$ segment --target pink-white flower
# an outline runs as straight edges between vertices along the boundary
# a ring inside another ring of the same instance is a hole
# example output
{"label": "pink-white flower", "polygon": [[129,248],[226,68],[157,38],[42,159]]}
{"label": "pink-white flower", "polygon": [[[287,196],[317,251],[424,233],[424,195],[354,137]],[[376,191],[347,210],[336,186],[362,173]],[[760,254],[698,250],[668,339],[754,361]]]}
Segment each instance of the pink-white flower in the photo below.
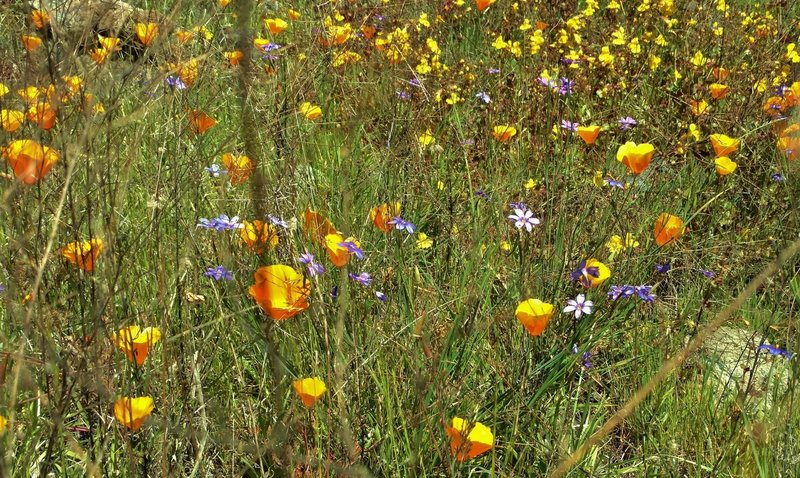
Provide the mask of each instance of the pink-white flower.
{"label": "pink-white flower", "polygon": [[563,313],[574,313],[575,319],[580,319],[582,315],[591,315],[592,311],[593,303],[592,301],[587,301],[584,294],[578,294],[576,298],[567,300],[568,306],[563,309]]}
{"label": "pink-white flower", "polygon": [[528,232],[531,232],[534,226],[540,225],[540,220],[532,215],[534,214],[529,210],[521,208],[514,208],[514,214],[507,217],[514,222],[515,227],[519,229],[526,228]]}

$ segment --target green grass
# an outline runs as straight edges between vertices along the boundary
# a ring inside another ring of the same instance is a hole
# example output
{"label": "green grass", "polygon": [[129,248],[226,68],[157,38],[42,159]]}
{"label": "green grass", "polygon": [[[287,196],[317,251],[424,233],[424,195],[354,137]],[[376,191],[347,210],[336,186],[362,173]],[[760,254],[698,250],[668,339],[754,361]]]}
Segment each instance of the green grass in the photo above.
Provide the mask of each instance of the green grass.
{"label": "green grass", "polygon": [[[559,61],[575,44],[559,52],[558,33],[578,9],[500,0],[484,13],[443,2],[342,2],[341,13],[357,29],[382,14],[382,36],[408,25],[410,53],[395,66],[364,37],[327,49],[318,40],[325,16],[335,15],[334,5],[260,3],[250,12],[236,0],[227,7],[178,5],[173,22],[180,29],[205,24],[214,37],[180,46],[173,34],[135,58],[122,57],[98,66],[57,36],[31,55],[21,50],[18,35],[31,30],[19,5],[0,6],[0,42],[12,68],[0,78],[12,92],[0,98],[0,109],[23,109],[16,90],[32,83],[41,87],[75,73],[106,110],[98,115],[62,104],[55,129],[45,131],[28,121],[16,133],[0,132],[0,144],[30,137],[61,152],[61,160],[35,185],[22,185],[4,165],[0,236],[6,248],[0,260],[0,414],[10,420],[0,442],[3,476],[548,476],[744,288],[799,232],[797,164],[786,160],[762,106],[772,91],[753,88],[760,78],[770,83],[786,66],[786,84],[800,80],[796,64],[784,58],[786,44],[798,40],[797,4],[771,8],[773,32],[748,44],[767,7],[731,1],[729,20],[709,2],[678,6],[672,31],[656,11],[610,13],[602,5],[581,30],[584,61],[573,69]],[[769,408],[754,383],[729,382],[728,392],[719,394],[707,348],[692,356],[656,387],[631,416],[589,451],[567,476],[793,476],[798,473],[797,360],[753,353],[761,338],[788,351],[800,350],[797,334],[798,262],[786,263],[725,325],[753,338],[740,343],[741,368],[771,370]],[[310,308],[285,321],[272,321],[247,294],[257,268],[282,263],[305,270],[295,259],[308,249],[327,269],[311,282]],[[222,52],[235,50],[240,32],[233,12],[264,37],[261,15],[286,17],[290,6],[303,15],[275,40],[284,46],[273,63],[254,50],[252,75],[226,65]],[[303,210],[320,210],[345,235],[359,238],[366,257],[338,270],[303,232]],[[256,255],[233,232],[198,229],[197,221],[223,214],[253,220],[271,214],[289,221],[276,248]],[[444,425],[457,416],[488,425],[495,437],[493,450],[466,462],[454,460]],[[110,337],[127,325],[158,326],[164,335],[140,368],[127,361]],[[431,249],[416,248],[417,234],[383,233],[370,222],[369,209],[390,200],[403,202],[402,216],[434,240]],[[113,403],[121,396],[152,396],[156,408],[139,431],[129,431],[114,418]],[[541,336],[531,337],[513,315],[517,304],[530,297],[554,304],[556,313]],[[204,169],[227,152],[251,156],[258,166],[244,185],[212,177]],[[734,175],[718,177],[708,136],[716,132],[742,138]],[[634,178],[615,157],[618,146],[627,141],[654,143],[657,153],[648,170]],[[106,247],[90,274],[60,256],[64,244],[101,237]],[[600,287],[586,291],[569,281],[569,273],[590,256],[609,264],[613,276]],[[689,63],[696,50],[732,70],[729,97],[714,102],[707,91],[711,68]],[[590,64],[620,25],[643,42],[640,56],[616,45],[613,69]],[[421,75],[423,87],[408,84],[428,37],[436,38],[449,71]],[[653,240],[653,225],[662,211],[687,219],[689,230],[677,243],[659,248]],[[197,82],[180,93],[164,86],[168,64],[203,56]],[[313,409],[305,409],[290,384],[297,379],[319,376],[329,389]],[[610,284],[654,284],[655,303],[606,298]],[[543,221],[531,234],[515,229],[507,218],[513,201],[524,202]],[[605,126],[594,147],[557,127],[562,119]],[[544,70],[576,80],[575,93],[562,97],[536,80]],[[580,292],[595,302],[595,313],[578,321],[559,311]],[[548,23],[541,52],[531,56],[522,18]],[[203,136],[189,133],[187,112],[200,108],[219,122]],[[608,238],[632,232],[640,246],[609,258]],[[296,111],[304,100],[322,106],[324,117],[312,123]],[[497,124],[514,124],[519,133],[506,144],[490,136]],[[521,57],[491,47],[500,34],[523,48]],[[232,271],[234,280],[215,282],[202,273],[219,264]],[[623,190],[593,184],[596,171],[630,184]],[[358,63],[333,68],[334,52],[359,52]],[[687,102],[700,97],[712,104],[710,112],[694,118]],[[366,270],[374,277],[369,290],[346,277]],[[628,133],[617,129],[618,118],[634,116],[639,124]],[[417,137],[429,129],[437,140],[432,147],[420,148]],[[169,13],[175,5],[139,1],[141,7]],[[702,131],[700,141],[682,139],[693,122]],[[667,37],[666,48],[645,40],[647,32]],[[742,26],[740,12],[759,12],[752,26]],[[419,13],[427,12],[433,26],[417,28]],[[646,61],[652,53],[663,60],[653,72]],[[484,90],[493,102],[484,106],[474,96]],[[444,101],[453,91],[464,99],[453,106]],[[592,368],[581,366],[584,351],[592,352]],[[724,36],[713,34],[714,22],[725,24]],[[655,273],[654,266],[668,262],[670,273]],[[37,284],[35,300],[21,303]],[[769,179],[778,170],[785,182]]]}

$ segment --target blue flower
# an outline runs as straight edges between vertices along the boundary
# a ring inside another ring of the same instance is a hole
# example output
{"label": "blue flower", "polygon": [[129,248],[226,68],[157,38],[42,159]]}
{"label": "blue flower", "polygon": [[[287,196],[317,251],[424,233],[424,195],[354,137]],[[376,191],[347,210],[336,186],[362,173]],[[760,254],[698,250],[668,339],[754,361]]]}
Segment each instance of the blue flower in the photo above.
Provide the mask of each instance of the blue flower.
{"label": "blue flower", "polygon": [[220,165],[216,164],[212,164],[210,167],[206,167],[205,169],[210,175],[214,177],[218,177],[222,174],[227,174],[228,170],[221,169]]}
{"label": "blue flower", "polygon": [[778,172],[776,172],[771,175],[771,179],[776,182],[781,182],[785,181],[785,177]]}
{"label": "blue flower", "polygon": [[[581,363],[584,368],[592,368],[593,365],[591,360],[593,355],[591,351],[587,350],[581,354]],[[579,354],[579,349],[577,344],[573,344],[572,351],[573,354]]]}
{"label": "blue flower", "polygon": [[629,116],[621,118],[618,121],[619,126],[621,130],[627,130],[637,125],[638,124],[636,120]]}
{"label": "blue flower", "polygon": [[319,263],[315,262],[315,256],[312,254],[306,251],[297,259],[301,263],[306,265],[308,270],[309,276],[313,277],[324,273],[324,267]]}
{"label": "blue flower", "polygon": [[655,270],[660,273],[665,273],[669,271],[671,267],[670,263],[666,263],[662,265],[657,265],[655,266]]}
{"label": "blue flower", "polygon": [[366,272],[358,274],[352,273],[348,273],[348,277],[365,287],[369,287],[372,281],[372,278],[370,274]]}
{"label": "blue flower", "polygon": [[407,221],[402,218],[398,216],[389,221],[387,224],[394,225],[397,230],[405,230],[410,236],[414,233],[416,229],[415,225],[409,221]]}
{"label": "blue flower", "polygon": [[166,84],[171,87],[177,90],[183,90],[187,88],[187,86],[178,75],[171,75],[166,78]]}
{"label": "blue flower", "polygon": [[347,249],[349,253],[354,254],[359,260],[363,260],[364,256],[363,251],[358,245],[351,241],[345,241],[338,243],[338,245]]}
{"label": "blue flower", "polygon": [[608,186],[621,189],[624,189],[624,185],[620,182],[611,178],[607,178],[606,177],[605,182]]}
{"label": "blue flower", "polygon": [[381,291],[376,291],[375,294],[376,296],[380,301],[385,303],[388,299],[386,295]]}
{"label": "blue flower", "polygon": [[699,272],[704,276],[707,278],[712,279],[716,277],[716,273],[714,271],[710,270],[708,270],[700,269]]}
{"label": "blue flower", "polygon": [[225,280],[232,280],[233,276],[231,272],[227,270],[224,266],[221,265],[216,267],[209,267],[204,274],[206,277],[210,277],[216,281]]}
{"label": "blue flower", "polygon": [[576,83],[568,78],[562,77],[559,81],[560,83],[557,90],[560,95],[567,95],[571,94]]}
{"label": "blue flower", "polygon": [[635,287],[635,292],[642,301],[647,302],[653,302],[657,296],[651,293],[652,286],[648,285],[641,285]]}
{"label": "blue flower", "polygon": [[196,227],[202,227],[208,229],[215,229],[216,231],[241,229],[243,226],[239,221],[239,217],[237,216],[230,218],[226,215],[222,214],[216,218],[210,219],[204,218],[200,218]]}
{"label": "blue flower", "polygon": [[489,95],[485,92],[484,93],[483,91],[476,94],[476,98],[480,100],[485,104],[489,104],[491,103],[491,99]]}
{"label": "blue flower", "polygon": [[759,346],[758,345],[757,350],[760,351],[764,350],[773,355],[786,357],[784,358],[788,359],[792,359],[793,353],[788,351],[783,350],[774,346],[766,344],[763,344]]}
{"label": "blue flower", "polygon": [[479,197],[489,200],[491,199],[489,195],[483,190],[476,190],[474,194]]}
{"label": "blue flower", "polygon": [[618,300],[620,298],[628,298],[632,296],[636,291],[634,286],[628,285],[618,286],[620,285],[612,285],[609,290],[608,295],[611,300],[614,301]]}
{"label": "blue flower", "polygon": [[271,223],[275,226],[278,226],[284,229],[288,229],[288,223],[282,219],[276,216],[271,215],[267,215],[267,217]]}
{"label": "blue flower", "polygon": [[585,287],[590,287],[592,282],[590,277],[598,278],[600,275],[599,268],[595,266],[586,268],[586,260],[583,260],[575,270],[570,273],[570,278],[572,282],[579,282]]}
{"label": "blue flower", "polygon": [[566,120],[561,120],[560,128],[573,132],[576,132],[579,126],[579,124],[575,122],[573,122]]}

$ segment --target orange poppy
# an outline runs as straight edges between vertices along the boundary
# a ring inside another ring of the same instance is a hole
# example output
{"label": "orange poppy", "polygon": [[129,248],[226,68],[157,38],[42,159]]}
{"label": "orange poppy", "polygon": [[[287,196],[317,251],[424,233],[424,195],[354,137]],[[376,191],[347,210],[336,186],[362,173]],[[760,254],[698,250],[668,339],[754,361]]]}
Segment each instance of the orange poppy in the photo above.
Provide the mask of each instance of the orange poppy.
{"label": "orange poppy", "polygon": [[274,249],[277,245],[279,241],[276,228],[271,224],[265,224],[264,221],[258,220],[251,222],[244,220],[239,233],[242,240],[249,247],[252,252],[259,254],[263,253],[267,249]]}
{"label": "orange poppy", "polygon": [[307,208],[304,213],[304,231],[310,239],[320,244],[325,244],[327,235],[337,233],[336,229],[330,220],[323,215],[309,208]]}
{"label": "orange poppy", "polygon": [[682,219],[676,216],[666,213],[661,213],[656,221],[654,228],[654,237],[657,244],[661,246],[674,242],[682,236],[685,230]]}
{"label": "orange poppy", "polygon": [[285,265],[271,265],[257,269],[255,273],[255,283],[249,289],[249,295],[255,299],[260,307],[274,320],[282,320],[290,318],[309,308],[308,300],[311,290],[311,285],[302,275],[289,266]]}
{"label": "orange poppy", "polygon": [[301,399],[303,403],[307,408],[311,408],[315,403],[318,400],[326,393],[327,389],[326,384],[319,378],[306,378],[293,381],[292,385],[295,391]]}
{"label": "orange poppy", "polygon": [[716,157],[728,156],[736,151],[740,144],[740,140],[723,134],[711,134],[709,138],[715,151]]}
{"label": "orange poppy", "polygon": [[580,136],[587,145],[593,145],[595,142],[600,132],[600,126],[593,125],[589,126],[579,126],[577,130],[578,135]]}
{"label": "orange poppy", "polygon": [[145,420],[152,412],[154,408],[154,402],[152,397],[147,396],[145,397],[124,397],[116,401],[114,405],[114,414],[116,419],[126,427],[135,431],[139,429]]}
{"label": "orange poppy", "polygon": [[46,26],[50,24],[50,17],[48,13],[42,10],[35,9],[31,11],[31,20],[37,29],[42,29]]}
{"label": "orange poppy", "polygon": [[496,0],[476,0],[476,6],[479,11],[483,11],[496,2]]}
{"label": "orange poppy", "polygon": [[288,28],[288,24],[286,21],[279,18],[267,18],[263,20],[265,25],[272,35],[277,35],[284,31]]}
{"label": "orange poppy", "polygon": [[217,124],[217,121],[213,118],[209,116],[199,109],[194,109],[189,112],[189,120],[190,130],[195,134],[204,134],[209,129]]}
{"label": "orange poppy", "polygon": [[124,352],[129,361],[134,361],[138,366],[143,364],[152,346],[160,340],[161,336],[161,331],[156,327],[151,327],[141,328],[137,325],[133,325],[112,334],[112,340],[118,348]]}
{"label": "orange poppy", "polygon": [[786,154],[788,160],[793,161],[800,157],[800,124],[795,123],[786,127],[781,133],[777,142],[777,146],[779,150]]}
{"label": "orange poppy", "polygon": [[361,246],[353,237],[345,239],[340,233],[333,233],[325,236],[325,247],[331,261],[336,267],[341,268],[347,265],[351,255],[350,250],[346,247],[339,244],[349,241],[354,242],[357,246]]}
{"label": "orange poppy", "polygon": [[445,425],[446,432],[451,440],[451,451],[459,462],[474,458],[484,453],[493,447],[494,437],[490,429],[486,426],[479,422],[471,423],[459,417],[454,417],[449,425]]}
{"label": "orange poppy", "polygon": [[498,142],[504,143],[508,141],[516,135],[517,131],[515,127],[510,125],[499,125],[493,127],[493,135]]}
{"label": "orange poppy", "polygon": [[709,90],[712,96],[716,100],[722,99],[729,94],[730,90],[730,86],[718,83],[714,83],[709,86]]}
{"label": "orange poppy", "polygon": [[16,140],[9,143],[2,153],[2,157],[8,162],[18,179],[26,184],[33,184],[43,178],[60,158],[59,153],[53,149],[42,145],[33,140]]}
{"label": "orange poppy", "polygon": [[23,123],[25,119],[25,114],[20,111],[2,109],[4,110],[0,110],[0,124],[5,131],[11,133],[15,132]]}
{"label": "orange poppy", "polygon": [[72,242],[66,245],[61,251],[62,256],[86,272],[92,272],[96,261],[104,248],[104,243],[102,239],[94,238],[89,241],[76,242]]}
{"label": "orange poppy", "polygon": [[554,308],[552,304],[546,303],[538,299],[528,299],[518,304],[515,313],[516,318],[521,322],[530,335],[535,336],[540,336],[554,314]]}
{"label": "orange poppy", "polygon": [[616,155],[616,159],[624,164],[633,173],[637,175],[641,174],[649,165],[653,157],[655,150],[653,145],[649,143],[637,144],[633,142],[628,142],[620,146]]}
{"label": "orange poppy", "polygon": [[27,113],[28,120],[36,124],[41,128],[45,130],[50,130],[55,124],[57,117],[56,111],[51,107],[49,103],[43,102],[38,102],[35,106],[31,106]]}
{"label": "orange poppy", "polygon": [[21,40],[26,51],[30,52],[34,51],[40,47],[42,43],[42,39],[40,37],[33,35],[22,35]]}
{"label": "orange poppy", "polygon": [[227,169],[231,184],[236,185],[243,184],[249,177],[254,169],[254,163],[249,157],[244,155],[236,157],[229,153],[224,153],[222,156],[222,161]]}
{"label": "orange poppy", "polygon": [[142,44],[146,47],[151,44],[158,34],[159,30],[157,23],[136,23],[135,28],[137,37]]}
{"label": "orange poppy", "polygon": [[233,51],[228,51],[223,53],[230,66],[234,66],[238,65],[241,60],[244,56],[243,52],[237,50]]}
{"label": "orange poppy", "polygon": [[394,229],[394,225],[389,223],[392,219],[400,215],[401,211],[401,203],[397,202],[391,204],[387,203],[384,203],[371,209],[370,214],[370,218],[376,227],[385,233],[391,232]]}

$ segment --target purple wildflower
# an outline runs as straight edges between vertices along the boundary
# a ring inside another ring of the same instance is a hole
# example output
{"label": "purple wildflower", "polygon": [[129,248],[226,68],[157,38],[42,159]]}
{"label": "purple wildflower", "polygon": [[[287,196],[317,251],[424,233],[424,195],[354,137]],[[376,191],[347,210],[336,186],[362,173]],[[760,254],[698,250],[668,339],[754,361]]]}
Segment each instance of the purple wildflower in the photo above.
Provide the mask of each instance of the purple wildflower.
{"label": "purple wildflower", "polygon": [[230,218],[226,215],[222,214],[216,218],[210,219],[204,218],[200,218],[196,227],[202,227],[208,229],[214,229],[217,231],[241,229],[243,226],[239,221],[239,217],[237,216]]}
{"label": "purple wildflower", "polygon": [[313,277],[324,273],[324,267],[319,263],[315,262],[315,256],[312,254],[306,251],[297,259],[301,263],[306,264],[309,276]]}
{"label": "purple wildflower", "polygon": [[617,285],[612,285],[609,290],[608,296],[612,301],[616,301],[620,298],[628,298],[632,296],[635,292],[635,287],[630,285],[625,285],[621,286]]}
{"label": "purple wildflower", "polygon": [[622,130],[627,130],[637,125],[637,121],[633,118],[629,116],[621,118],[618,120],[619,128]]}
{"label": "purple wildflower", "polygon": [[376,296],[380,301],[385,303],[388,299],[388,297],[381,291],[376,291],[375,294]]}
{"label": "purple wildflower", "polygon": [[209,167],[203,168],[213,177],[218,177],[222,174],[227,174],[227,170],[222,169],[217,163],[213,164]]}
{"label": "purple wildflower", "polygon": [[407,221],[402,218],[398,216],[389,221],[387,224],[394,225],[397,230],[404,230],[410,235],[414,233],[416,229],[415,225],[409,221]]}
{"label": "purple wildflower", "polygon": [[204,274],[206,277],[210,277],[216,281],[225,280],[232,280],[233,276],[231,272],[227,270],[224,266],[221,265],[216,267],[209,267]]}
{"label": "purple wildflower", "polygon": [[363,250],[353,241],[346,240],[342,242],[338,243],[339,246],[347,249],[349,253],[354,254],[359,260],[363,260],[364,258]]}
{"label": "purple wildflower", "polygon": [[483,190],[476,190],[474,194],[479,197],[483,198],[487,200],[491,200],[491,197]]}
{"label": "purple wildflower", "polygon": [[785,181],[785,177],[778,172],[776,172],[771,175],[771,179],[776,182],[781,182]]}
{"label": "purple wildflower", "polygon": [[598,267],[594,266],[590,267],[586,267],[586,261],[584,260],[579,264],[578,268],[570,273],[570,277],[571,281],[576,282],[580,282],[585,288],[591,287],[592,282],[591,278],[598,278],[600,274]]}
{"label": "purple wildflower", "polygon": [[524,203],[520,202],[513,202],[509,203],[509,205],[512,209],[517,209],[526,210],[528,209],[526,205]]}
{"label": "purple wildflower", "polygon": [[282,219],[276,216],[272,215],[267,215],[268,220],[270,221],[272,225],[280,227],[284,229],[288,229],[289,227],[288,223]]}
{"label": "purple wildflower", "polygon": [[591,315],[592,311],[593,303],[592,301],[587,301],[584,294],[578,294],[576,298],[567,300],[567,306],[563,310],[564,313],[574,313],[575,319],[580,319],[583,314],[587,315]]}
{"label": "purple wildflower", "polygon": [[572,132],[576,132],[579,126],[580,125],[576,122],[571,122],[567,120],[561,120],[560,128],[568,130]]}
{"label": "purple wildflower", "polygon": [[408,92],[400,90],[399,89],[396,93],[399,99],[403,101],[406,101],[410,99],[410,95]]}
{"label": "purple wildflower", "polygon": [[335,301],[338,297],[339,290],[338,286],[334,286],[331,290],[331,293],[330,293],[332,300],[334,300]]}
{"label": "purple wildflower", "polygon": [[542,76],[537,79],[538,82],[542,85],[549,88],[554,88],[558,86],[558,84],[554,81]]}
{"label": "purple wildflower", "polygon": [[167,85],[177,90],[183,90],[187,88],[187,86],[178,75],[169,75],[165,81]]}
{"label": "purple wildflower", "polygon": [[655,266],[655,270],[660,273],[665,273],[669,271],[671,266],[670,263],[666,263],[662,265],[657,265]]}
{"label": "purple wildflower", "polygon": [[488,70],[487,70],[489,74],[498,74],[500,73],[500,69],[494,68],[488,68]]}
{"label": "purple wildflower", "polygon": [[358,274],[352,273],[348,273],[348,277],[365,287],[369,287],[372,281],[372,278],[370,274],[366,272]]}
{"label": "purple wildflower", "polygon": [[573,81],[565,77],[561,77],[559,81],[558,89],[557,90],[560,95],[568,95],[573,93],[573,89],[576,83]]}
{"label": "purple wildflower", "polygon": [[[587,350],[581,354],[581,363],[584,368],[592,368],[593,364],[592,365],[591,359],[593,355],[591,351]],[[577,344],[573,344],[572,353],[578,355],[579,351]]]}
{"label": "purple wildflower", "polygon": [[716,273],[712,270],[710,270],[700,269],[699,272],[704,276],[707,278],[712,279],[716,277]]}
{"label": "purple wildflower", "polygon": [[491,99],[489,95],[485,92],[484,93],[483,91],[476,94],[476,98],[477,98],[485,104],[489,104],[491,103]]}
{"label": "purple wildflower", "polygon": [[760,351],[764,350],[773,355],[786,357],[784,358],[788,359],[792,359],[793,353],[768,344],[762,344],[757,347],[757,350]]}
{"label": "purple wildflower", "polygon": [[532,232],[532,228],[540,224],[540,220],[533,215],[533,212],[524,208],[514,208],[514,214],[507,216],[514,224],[517,229],[521,229],[524,227],[528,232]]}
{"label": "purple wildflower", "polygon": [[612,178],[605,178],[605,183],[610,187],[622,189],[624,189],[624,185],[619,181],[616,180]]}
{"label": "purple wildflower", "polygon": [[642,301],[647,302],[653,302],[657,296],[651,293],[652,286],[648,285],[641,285],[635,287],[635,292]]}

